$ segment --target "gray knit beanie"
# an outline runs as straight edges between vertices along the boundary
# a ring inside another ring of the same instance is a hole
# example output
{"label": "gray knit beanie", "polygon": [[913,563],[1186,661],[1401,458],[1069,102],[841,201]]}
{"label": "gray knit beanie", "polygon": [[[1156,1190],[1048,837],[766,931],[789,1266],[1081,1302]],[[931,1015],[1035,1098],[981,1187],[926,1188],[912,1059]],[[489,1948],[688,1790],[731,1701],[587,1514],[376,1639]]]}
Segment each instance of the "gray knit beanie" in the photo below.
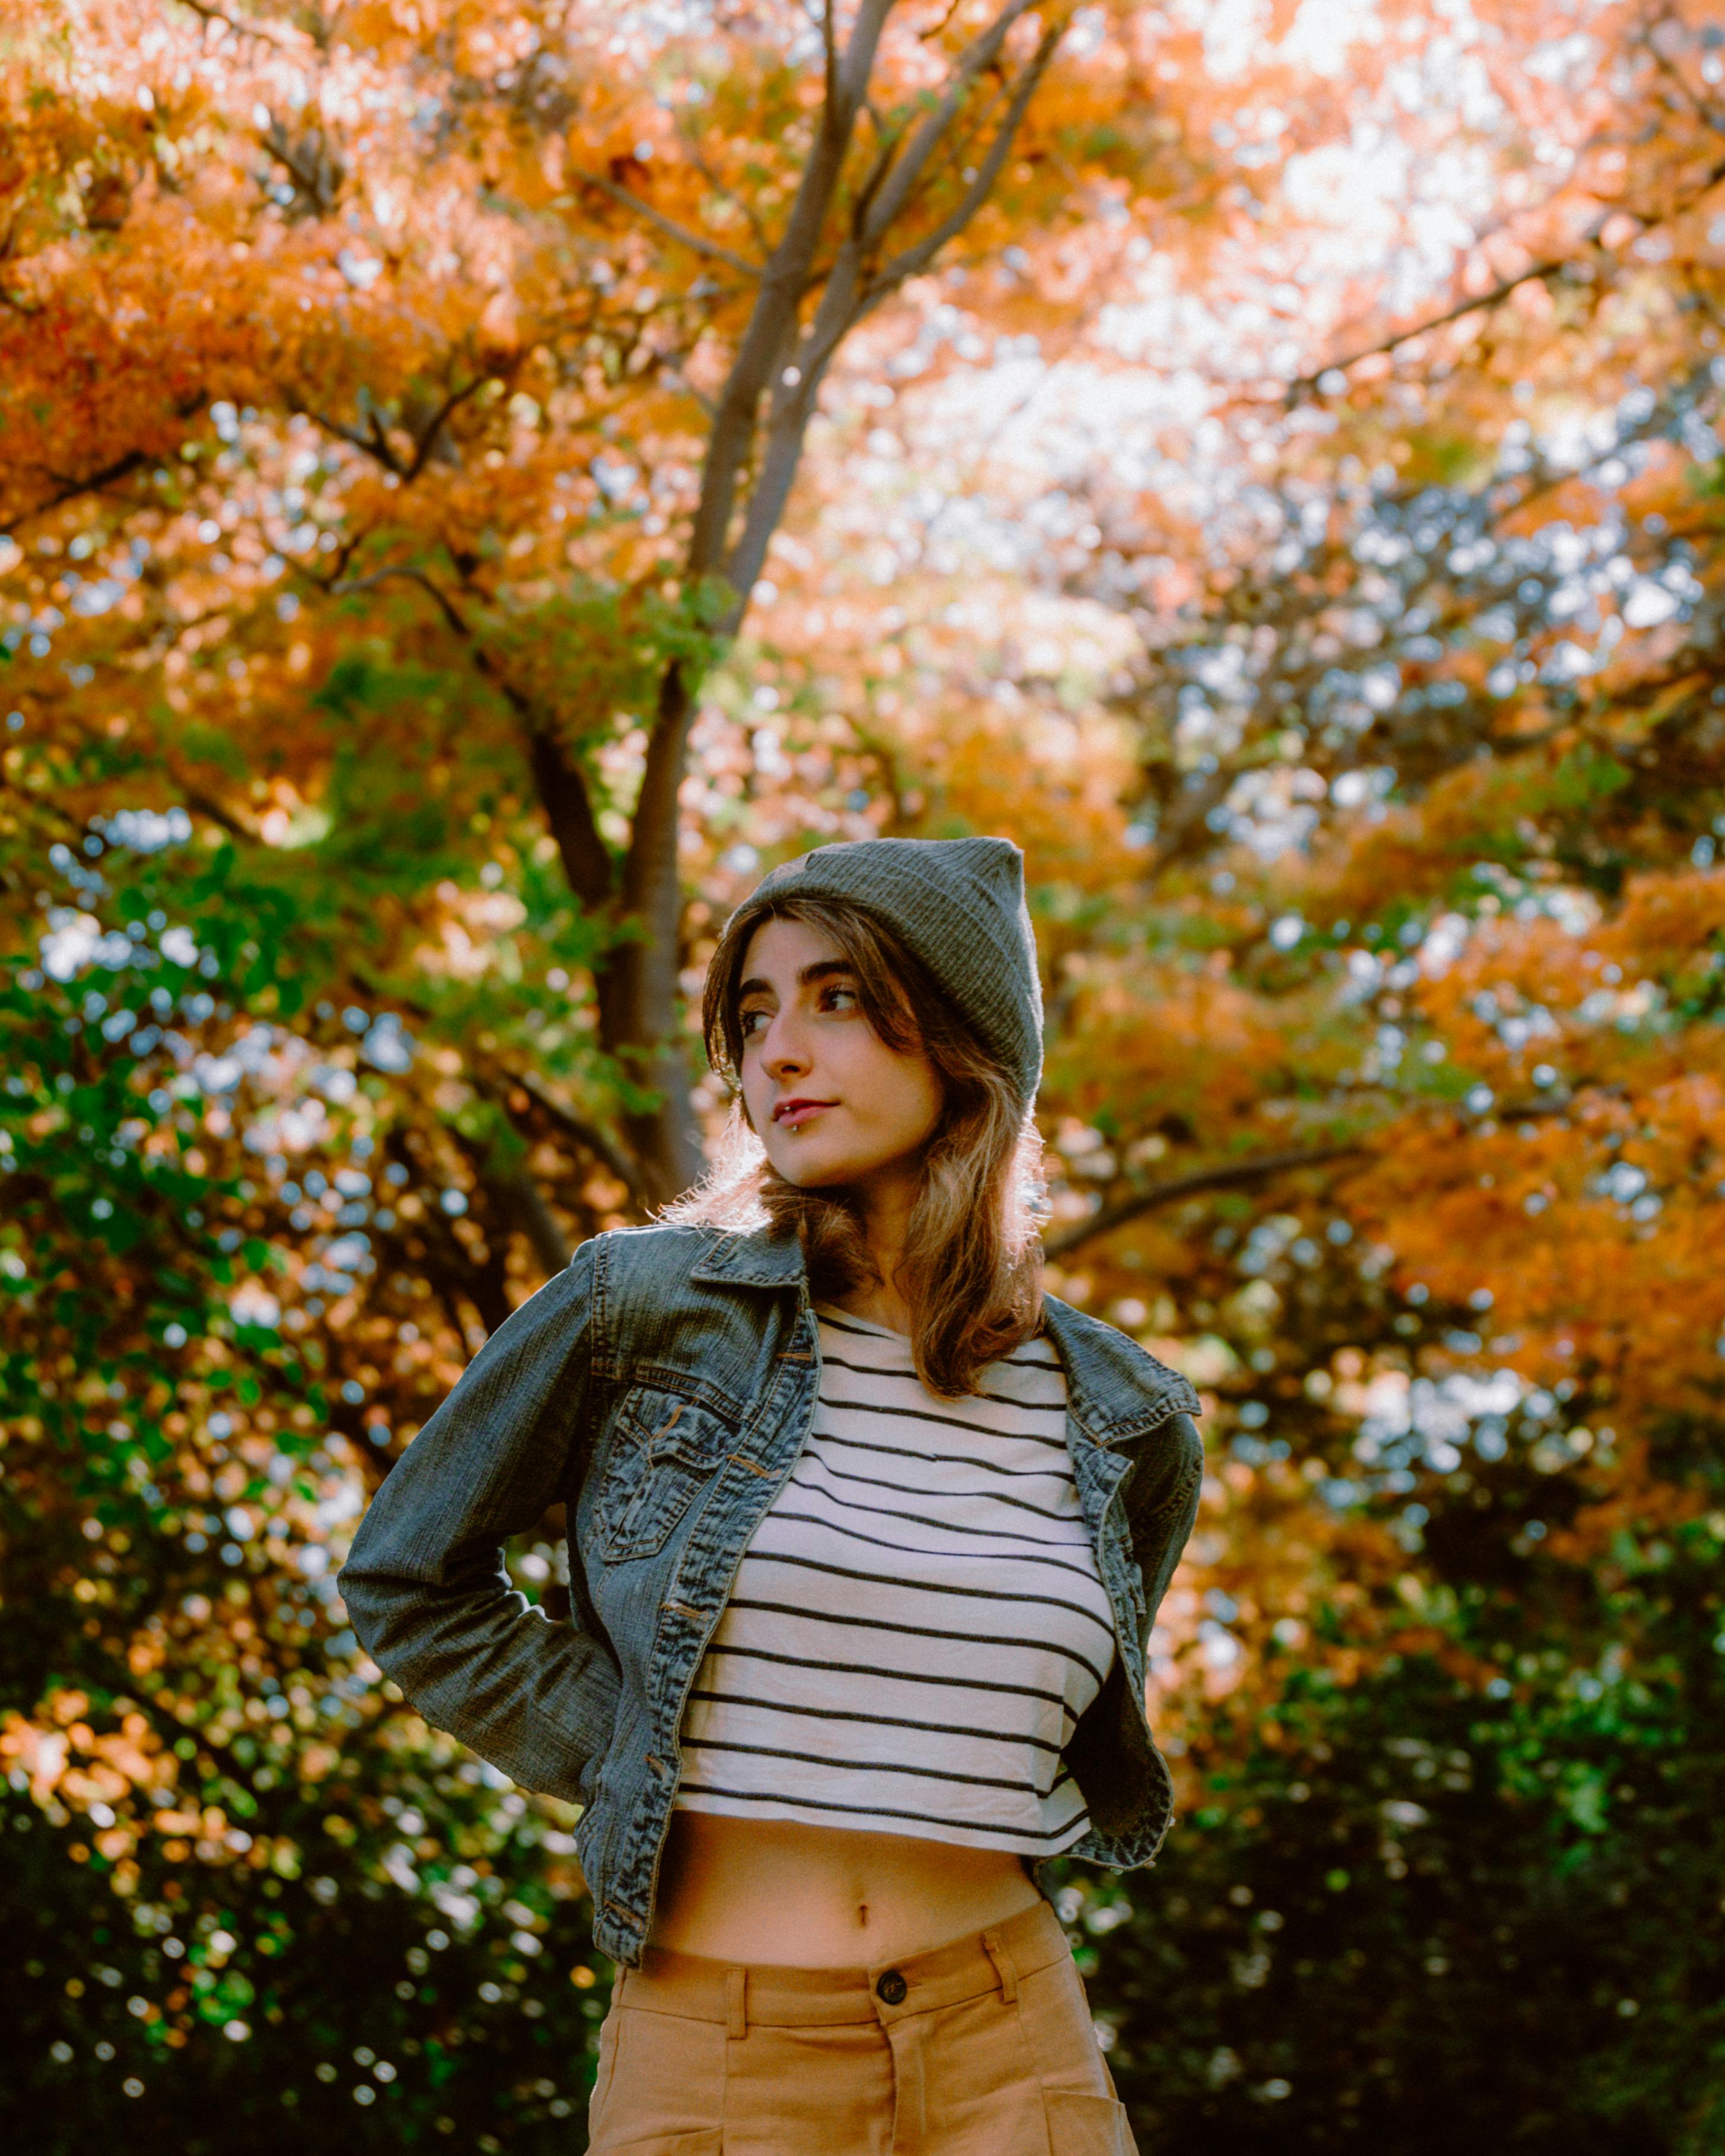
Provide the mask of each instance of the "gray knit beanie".
{"label": "gray knit beanie", "polygon": [[981,1040],[1003,1061],[1027,1108],[1034,1098],[1041,1071],[1043,1009],[1034,936],[1024,901],[1023,856],[1016,844],[1002,837],[978,837],[952,840],[880,839],[823,844],[773,869],[735,911],[725,931],[727,939],[779,900],[805,896],[850,901],[886,922],[926,966]]}

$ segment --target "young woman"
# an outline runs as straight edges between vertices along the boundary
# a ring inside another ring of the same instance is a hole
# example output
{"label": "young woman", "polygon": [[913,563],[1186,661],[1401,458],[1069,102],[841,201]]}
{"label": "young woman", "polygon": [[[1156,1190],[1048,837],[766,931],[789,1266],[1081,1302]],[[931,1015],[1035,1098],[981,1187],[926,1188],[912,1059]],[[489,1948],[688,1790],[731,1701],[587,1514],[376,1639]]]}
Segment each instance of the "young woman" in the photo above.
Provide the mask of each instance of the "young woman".
{"label": "young woman", "polygon": [[[1144,1717],[1145,1641],[1195,1512],[1201,1461],[1192,1389],[1117,1331],[1042,1293],[1034,1219],[1041,1004],[1018,850],[1005,839],[831,844],[772,873],[731,919],[711,968],[704,1014],[708,1054],[740,1096],[715,1172],[658,1224],[598,1235],[493,1337],[373,1500],[341,1582],[359,1637],[424,1713],[529,1787],[576,1800],[597,1944],[619,1964],[589,2116],[597,2156],[1123,2156],[1133,2148],[1040,1867],[1065,1852],[1121,1869],[1151,1861],[1169,1822],[1170,1784]],[[572,1618],[552,1623],[509,1589],[501,1544],[566,1503]]]}

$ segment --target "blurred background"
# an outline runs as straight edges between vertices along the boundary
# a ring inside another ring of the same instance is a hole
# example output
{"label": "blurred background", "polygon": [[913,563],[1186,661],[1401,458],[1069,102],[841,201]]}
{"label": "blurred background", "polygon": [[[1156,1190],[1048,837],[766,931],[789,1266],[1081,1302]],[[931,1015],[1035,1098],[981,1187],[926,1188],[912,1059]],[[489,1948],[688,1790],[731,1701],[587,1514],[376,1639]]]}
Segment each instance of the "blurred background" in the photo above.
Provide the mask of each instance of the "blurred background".
{"label": "blurred background", "polygon": [[[34,2152],[577,2151],[610,1971],[590,1950],[571,1820],[428,1730],[357,1649],[336,1575],[367,1496],[490,1330],[596,1229],[638,1219],[690,1178],[721,1110],[689,1017],[718,924],[768,865],[828,838],[1004,831],[1024,845],[1049,998],[1050,1286],[1137,1337],[1202,1389],[1209,1464],[1201,1520],[1153,1639],[1153,1709],[1182,1786],[1183,1817],[1153,1872],[1068,1876],[1060,1899],[1145,2150],[1705,2155],[1725,2144],[1725,671],[1724,29],[1706,0],[13,0],[0,24],[0,1646],[5,2131]],[[511,1555],[526,1594],[566,1608],[555,1517]]]}

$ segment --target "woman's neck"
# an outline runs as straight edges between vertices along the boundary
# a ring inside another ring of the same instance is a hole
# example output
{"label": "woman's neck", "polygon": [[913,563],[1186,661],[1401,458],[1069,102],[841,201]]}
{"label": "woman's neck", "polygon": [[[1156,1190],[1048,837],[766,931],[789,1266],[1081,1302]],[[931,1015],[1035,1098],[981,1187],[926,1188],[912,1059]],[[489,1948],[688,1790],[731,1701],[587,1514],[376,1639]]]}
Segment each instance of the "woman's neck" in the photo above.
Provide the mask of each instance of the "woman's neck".
{"label": "woman's neck", "polygon": [[882,1173],[859,1188],[863,1210],[863,1232],[875,1276],[846,1293],[841,1306],[858,1317],[907,1335],[913,1330],[911,1307],[900,1288],[899,1279],[920,1177],[920,1167],[901,1173]]}
{"label": "woman's neck", "polygon": [[853,1317],[906,1336],[914,1331],[911,1307],[896,1291],[889,1291],[875,1282],[849,1291],[837,1306]]}

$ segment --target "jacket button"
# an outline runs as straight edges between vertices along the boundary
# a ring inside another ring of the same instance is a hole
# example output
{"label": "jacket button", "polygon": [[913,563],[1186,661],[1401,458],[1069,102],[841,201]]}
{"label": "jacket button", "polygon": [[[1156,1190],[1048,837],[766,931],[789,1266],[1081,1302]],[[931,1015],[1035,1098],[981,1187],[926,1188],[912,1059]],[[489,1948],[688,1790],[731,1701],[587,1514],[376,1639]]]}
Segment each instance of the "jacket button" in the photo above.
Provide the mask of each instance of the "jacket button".
{"label": "jacket button", "polygon": [[886,2005],[896,2006],[902,2003],[907,1995],[908,1985],[901,1974],[896,1969],[888,1969],[878,1979],[875,1987],[877,1995]]}

